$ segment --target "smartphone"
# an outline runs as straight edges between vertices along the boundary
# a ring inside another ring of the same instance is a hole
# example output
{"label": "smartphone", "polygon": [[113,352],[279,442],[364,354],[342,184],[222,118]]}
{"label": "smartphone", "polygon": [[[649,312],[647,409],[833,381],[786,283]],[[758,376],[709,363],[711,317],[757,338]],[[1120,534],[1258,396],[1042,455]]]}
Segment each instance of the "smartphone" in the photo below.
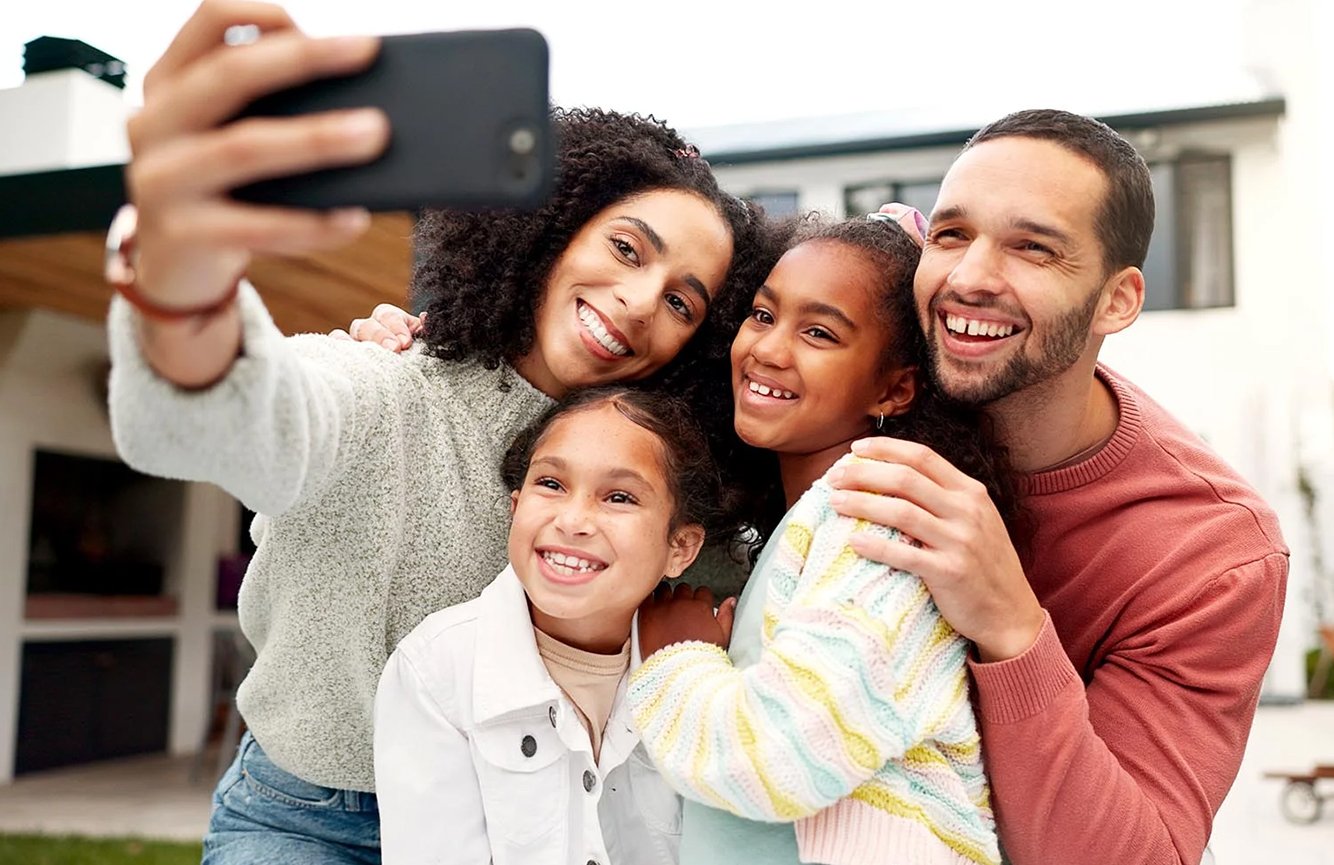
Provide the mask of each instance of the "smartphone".
{"label": "smartphone", "polygon": [[232,191],[234,198],[255,203],[317,208],[360,206],[376,211],[444,207],[464,209],[537,207],[546,199],[554,168],[554,143],[550,117],[548,85],[549,52],[545,37],[531,28],[427,33],[383,37],[379,56],[370,68],[353,76],[322,79],[262,97],[244,109],[237,117],[282,116],[374,105],[385,111],[392,129],[388,149],[375,162],[259,181]]}

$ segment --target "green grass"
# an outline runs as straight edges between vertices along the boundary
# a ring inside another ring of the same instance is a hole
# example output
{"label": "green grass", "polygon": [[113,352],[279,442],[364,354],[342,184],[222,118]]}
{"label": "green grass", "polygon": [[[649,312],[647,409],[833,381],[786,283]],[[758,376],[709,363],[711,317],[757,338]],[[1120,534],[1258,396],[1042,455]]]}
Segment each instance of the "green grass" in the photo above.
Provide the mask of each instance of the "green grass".
{"label": "green grass", "polygon": [[201,845],[131,839],[93,839],[77,837],[25,835],[0,835],[0,865],[198,865],[201,857]]}

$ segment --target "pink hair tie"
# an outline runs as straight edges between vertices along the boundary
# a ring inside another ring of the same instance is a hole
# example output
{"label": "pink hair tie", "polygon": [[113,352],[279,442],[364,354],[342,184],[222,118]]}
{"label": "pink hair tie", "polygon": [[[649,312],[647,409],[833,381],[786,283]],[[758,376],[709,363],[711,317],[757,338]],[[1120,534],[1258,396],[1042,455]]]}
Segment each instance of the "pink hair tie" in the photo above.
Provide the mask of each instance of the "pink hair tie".
{"label": "pink hair tie", "polygon": [[694,144],[687,144],[685,148],[675,150],[675,155],[680,158],[687,159],[696,158],[700,157],[700,152]]}
{"label": "pink hair tie", "polygon": [[922,213],[914,207],[899,203],[891,203],[882,206],[878,212],[867,214],[867,221],[880,221],[897,223],[908,235],[919,248],[923,247],[924,239],[928,229],[928,222]]}

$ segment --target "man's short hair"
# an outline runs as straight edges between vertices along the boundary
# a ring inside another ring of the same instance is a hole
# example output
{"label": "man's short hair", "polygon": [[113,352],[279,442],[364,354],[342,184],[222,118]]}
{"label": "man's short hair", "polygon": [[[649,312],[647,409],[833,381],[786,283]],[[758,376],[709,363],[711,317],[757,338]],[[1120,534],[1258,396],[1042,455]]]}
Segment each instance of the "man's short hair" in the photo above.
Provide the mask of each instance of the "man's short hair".
{"label": "man's short hair", "polygon": [[1101,171],[1108,183],[1107,193],[1095,218],[1095,227],[1103,247],[1104,266],[1109,273],[1127,266],[1143,267],[1153,229],[1155,210],[1150,173],[1145,160],[1126,139],[1105,124],[1089,117],[1055,109],[1033,109],[1015,112],[983,127],[965,144],[965,150],[986,141],[1008,137],[1022,137],[1051,141],[1090,161]]}

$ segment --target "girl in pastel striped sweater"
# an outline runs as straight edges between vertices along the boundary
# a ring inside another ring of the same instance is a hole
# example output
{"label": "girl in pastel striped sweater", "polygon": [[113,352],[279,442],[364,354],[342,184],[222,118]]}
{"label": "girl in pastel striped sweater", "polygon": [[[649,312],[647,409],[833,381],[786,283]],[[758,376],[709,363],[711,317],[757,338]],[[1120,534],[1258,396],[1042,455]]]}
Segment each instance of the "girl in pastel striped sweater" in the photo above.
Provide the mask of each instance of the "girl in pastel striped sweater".
{"label": "girl in pastel striped sweater", "polygon": [[897,221],[885,214],[829,225],[806,226],[761,287],[731,349],[736,431],[745,442],[776,456],[775,513],[787,512],[771,533],[733,616],[730,598],[715,617],[708,592],[660,594],[641,611],[641,648],[648,659],[633,677],[628,697],[645,746],[662,773],[687,799],[680,860],[689,865],[816,862],[841,865],[999,862],[999,853],[976,725],[968,697],[965,642],[943,620],[919,578],[858,557],[847,544],[853,531],[880,532],[912,544],[910,537],[834,514],[826,475],[850,458],[852,441],[875,432],[922,441],[988,486],[1005,514],[1013,502],[1003,457],[973,414],[939,402],[918,374],[925,349],[911,294],[923,220],[914,210]]}

